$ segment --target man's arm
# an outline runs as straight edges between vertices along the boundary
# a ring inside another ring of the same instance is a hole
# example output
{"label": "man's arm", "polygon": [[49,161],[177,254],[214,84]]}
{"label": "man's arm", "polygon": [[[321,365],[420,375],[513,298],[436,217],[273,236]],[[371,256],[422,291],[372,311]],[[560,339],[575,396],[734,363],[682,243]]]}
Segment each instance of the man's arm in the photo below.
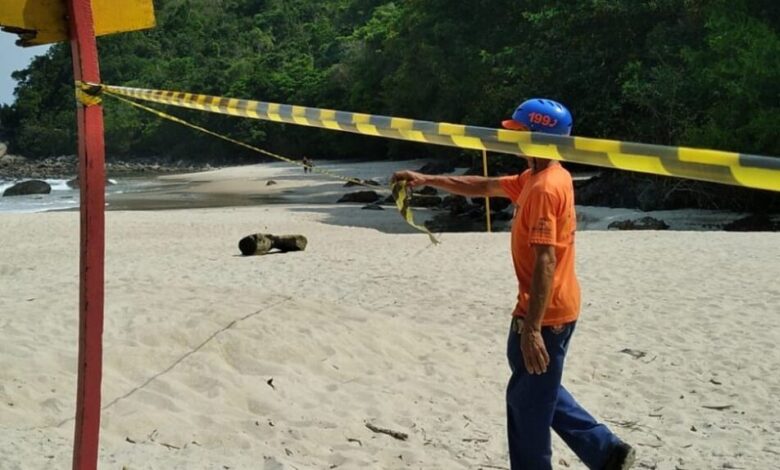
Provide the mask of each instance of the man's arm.
{"label": "man's arm", "polygon": [[526,368],[531,374],[541,374],[545,372],[549,363],[549,356],[547,352],[541,335],[542,319],[550,301],[555,270],[557,262],[554,246],[550,245],[534,245],[535,259],[532,281],[530,289],[530,298],[528,311],[525,317],[521,337],[521,347]]}
{"label": "man's arm", "polygon": [[535,253],[535,261],[530,292],[529,310],[525,318],[525,326],[537,330],[541,329],[541,322],[550,300],[552,289],[554,274],[557,263],[554,246],[550,245],[533,245]]}
{"label": "man's arm", "polygon": [[410,187],[429,185],[459,195],[471,197],[500,197],[509,198],[509,196],[504,190],[499,182],[499,178],[493,177],[471,176],[460,176],[428,175],[412,171],[400,171],[393,174],[392,181],[406,181]]}

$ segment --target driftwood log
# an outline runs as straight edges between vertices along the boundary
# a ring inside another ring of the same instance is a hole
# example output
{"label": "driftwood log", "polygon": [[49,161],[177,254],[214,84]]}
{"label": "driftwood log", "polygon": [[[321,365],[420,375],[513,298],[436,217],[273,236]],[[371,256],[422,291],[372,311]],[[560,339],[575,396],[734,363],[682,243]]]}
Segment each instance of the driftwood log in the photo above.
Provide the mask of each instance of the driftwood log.
{"label": "driftwood log", "polygon": [[279,236],[268,234],[259,233],[246,236],[239,241],[239,249],[244,256],[265,254],[274,249],[284,252],[293,251],[301,251],[305,249],[308,241],[304,235],[283,235]]}

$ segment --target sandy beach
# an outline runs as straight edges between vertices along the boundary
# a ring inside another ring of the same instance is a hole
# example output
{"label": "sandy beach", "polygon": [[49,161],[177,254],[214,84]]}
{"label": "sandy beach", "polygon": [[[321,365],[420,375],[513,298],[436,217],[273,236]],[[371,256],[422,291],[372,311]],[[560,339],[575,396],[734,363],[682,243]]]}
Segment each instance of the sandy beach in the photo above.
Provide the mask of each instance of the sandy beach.
{"label": "sandy beach", "polygon": [[[281,174],[261,166],[174,177],[188,183],[189,192],[288,199],[286,204],[148,211],[107,211],[103,404],[100,459],[101,469],[508,469],[504,419],[504,386],[509,373],[504,351],[516,289],[507,233],[444,233],[438,246],[404,224],[395,210],[360,210],[361,205],[332,203],[343,183]],[[569,354],[563,382],[582,403],[637,449],[638,469],[780,469],[780,379],[776,378],[780,363],[780,233],[583,231],[578,234],[578,272],[583,290],[583,309]],[[78,313],[78,212],[50,212],[0,215],[0,469],[70,468],[75,404]],[[241,257],[236,245],[241,237],[256,232],[305,235],[310,243],[304,252]],[[585,468],[556,437],[553,456],[557,469]],[[368,425],[407,434],[406,441],[370,429]],[[361,177],[359,165],[350,172]]]}

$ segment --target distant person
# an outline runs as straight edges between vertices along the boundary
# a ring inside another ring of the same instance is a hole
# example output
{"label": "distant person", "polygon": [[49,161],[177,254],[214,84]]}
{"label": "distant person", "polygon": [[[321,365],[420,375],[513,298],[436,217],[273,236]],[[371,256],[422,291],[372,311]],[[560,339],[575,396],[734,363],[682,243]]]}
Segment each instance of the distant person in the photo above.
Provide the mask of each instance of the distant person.
{"label": "distant person", "polygon": [[303,165],[304,173],[308,173],[310,170],[311,163],[309,159],[307,159],[309,158],[304,156],[302,161]]}
{"label": "distant person", "polygon": [[[529,168],[520,174],[500,177],[430,175],[409,171],[395,172],[392,181],[405,181],[411,187],[429,185],[460,195],[472,197],[502,197],[511,199],[516,206],[511,235],[511,252],[519,288],[518,299],[512,315],[507,350],[511,374],[506,393],[509,454],[512,469],[548,470],[552,468],[551,427],[591,470],[625,470],[633,466],[635,450],[593,418],[561,384],[564,361],[580,310],[580,289],[575,272],[575,240],[576,220],[572,177],[557,161],[526,157]],[[532,99],[522,103],[502,125],[507,129],[565,135],[570,135],[573,122],[570,112],[561,104],[548,99]]]}

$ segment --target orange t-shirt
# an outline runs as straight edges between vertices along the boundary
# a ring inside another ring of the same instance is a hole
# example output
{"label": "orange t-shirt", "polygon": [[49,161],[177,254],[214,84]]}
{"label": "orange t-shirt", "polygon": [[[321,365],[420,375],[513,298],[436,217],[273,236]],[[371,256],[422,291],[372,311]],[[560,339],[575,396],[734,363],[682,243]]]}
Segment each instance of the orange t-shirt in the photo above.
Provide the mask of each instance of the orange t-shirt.
{"label": "orange t-shirt", "polygon": [[535,174],[528,170],[519,175],[500,177],[500,185],[516,205],[511,234],[511,249],[514,266],[519,285],[518,301],[513,316],[524,316],[528,310],[535,259],[534,245],[554,245],[557,263],[555,270],[550,301],[542,319],[543,326],[564,324],[576,320],[580,310],[580,289],[575,272],[575,248],[574,241],[576,226],[573,185],[570,173],[557,163],[552,163],[547,168]]}

